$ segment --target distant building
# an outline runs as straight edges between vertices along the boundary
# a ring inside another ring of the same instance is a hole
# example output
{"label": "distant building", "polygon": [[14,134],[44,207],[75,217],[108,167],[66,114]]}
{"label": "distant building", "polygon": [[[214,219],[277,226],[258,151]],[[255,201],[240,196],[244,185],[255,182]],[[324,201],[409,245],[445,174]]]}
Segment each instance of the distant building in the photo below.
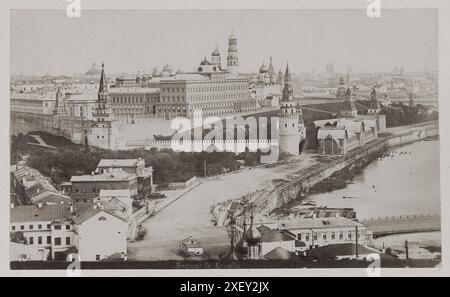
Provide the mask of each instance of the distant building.
{"label": "distant building", "polygon": [[71,191],[69,195],[74,201],[88,203],[93,201],[93,199],[99,196],[101,190],[111,190],[128,189],[133,199],[138,197],[138,183],[137,176],[119,169],[114,170],[109,170],[101,174],[95,174],[79,176],[72,176],[70,181],[71,183]]}
{"label": "distant building", "polygon": [[137,195],[141,198],[147,198],[152,193],[153,189],[153,167],[145,167],[145,160],[141,158],[136,159],[102,159],[99,163],[96,171],[102,174],[112,171],[120,170],[137,176],[138,188],[138,193]]}
{"label": "distant building", "polygon": [[[169,120],[178,117],[193,117],[195,111],[202,111],[204,116],[215,116],[232,115],[256,111],[259,106],[254,98],[251,99],[249,79],[238,75],[239,70],[237,39],[232,32],[228,41],[227,69],[222,68],[220,52],[217,47],[211,54],[211,62],[205,57],[194,71],[186,72],[180,70],[176,71],[167,63],[161,71],[154,69],[151,74],[139,74],[132,78],[117,78],[114,86],[109,86],[103,63],[101,70],[94,65],[86,74],[90,76],[100,76],[99,85],[91,84],[77,85],[81,88],[61,87],[56,89],[54,85],[49,89],[33,89],[27,93],[12,87],[10,92],[11,110],[11,135],[38,131],[42,131],[64,137],[78,144],[116,150],[127,146],[126,128],[136,124],[145,123],[149,119]],[[272,65],[269,69],[269,83],[275,82],[275,73]],[[153,130],[149,136],[154,136]]]}
{"label": "distant building", "polygon": [[379,100],[378,102],[377,94],[375,88],[373,88],[370,97],[370,104],[368,109],[368,113],[369,115],[378,114],[381,110],[381,106]]}
{"label": "distant building", "polygon": [[344,101],[349,99],[348,94],[349,96],[348,91],[350,90],[345,84],[344,78],[341,76],[339,81],[339,85],[337,90],[336,93],[336,99]]}
{"label": "distant building", "polygon": [[281,87],[277,82],[277,76],[274,70],[272,62],[272,57],[270,57],[270,63],[268,68],[264,62],[259,69],[259,73],[255,83],[252,89],[252,93],[258,102],[262,106],[278,106],[279,102],[281,98]]}

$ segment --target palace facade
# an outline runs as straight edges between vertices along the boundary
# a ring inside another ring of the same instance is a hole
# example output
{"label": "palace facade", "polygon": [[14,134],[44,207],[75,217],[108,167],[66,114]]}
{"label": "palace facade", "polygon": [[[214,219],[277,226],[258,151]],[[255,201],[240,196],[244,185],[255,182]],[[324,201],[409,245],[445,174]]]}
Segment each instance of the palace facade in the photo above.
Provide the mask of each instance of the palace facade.
{"label": "palace facade", "polygon": [[[179,70],[175,73],[170,65],[166,65],[160,72],[155,69],[151,74],[144,74],[135,79],[117,78],[114,84],[108,82],[103,65],[100,74],[100,83],[83,86],[59,86],[56,91],[42,90],[27,92],[11,89],[11,135],[24,134],[35,131],[42,131],[66,137],[76,143],[110,149],[118,149],[127,139],[119,134],[129,132],[126,126],[140,123],[149,119],[167,120],[182,116],[192,118],[195,111],[202,111],[204,116],[220,116],[255,111],[258,106],[255,99],[251,98],[249,80],[238,75],[239,68],[237,46],[237,38],[231,33],[229,41],[227,68],[222,68],[220,53],[217,47],[211,54],[210,61],[205,57],[193,71],[187,72]],[[155,131],[148,130],[147,137],[152,137]]]}

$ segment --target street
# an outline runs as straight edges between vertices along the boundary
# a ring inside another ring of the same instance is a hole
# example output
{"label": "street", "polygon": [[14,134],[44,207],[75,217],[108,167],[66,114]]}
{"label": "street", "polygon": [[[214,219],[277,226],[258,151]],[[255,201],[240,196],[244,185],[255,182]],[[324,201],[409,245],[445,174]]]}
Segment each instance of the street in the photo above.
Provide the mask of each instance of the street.
{"label": "street", "polygon": [[298,159],[289,163],[270,168],[257,168],[206,180],[201,184],[142,224],[148,230],[145,238],[141,241],[129,243],[128,248],[129,260],[179,260],[183,258],[178,254],[179,242],[186,237],[191,236],[202,244],[206,253],[215,258],[221,253],[227,251],[229,243],[226,227],[215,227],[211,219],[211,207],[217,203],[231,199],[235,199],[251,192],[269,187],[286,179],[288,175],[295,174],[299,171],[317,164],[311,157],[305,154]]}

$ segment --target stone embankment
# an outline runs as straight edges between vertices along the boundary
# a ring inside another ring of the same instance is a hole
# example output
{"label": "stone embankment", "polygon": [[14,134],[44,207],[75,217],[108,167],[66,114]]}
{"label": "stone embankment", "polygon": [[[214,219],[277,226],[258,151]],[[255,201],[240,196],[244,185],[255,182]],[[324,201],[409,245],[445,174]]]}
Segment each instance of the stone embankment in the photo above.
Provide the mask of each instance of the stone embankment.
{"label": "stone embankment", "polygon": [[330,177],[336,172],[347,169],[359,168],[363,168],[389,148],[423,140],[425,139],[439,136],[439,126],[438,122],[429,122],[405,127],[400,127],[388,130],[388,133],[369,143],[348,153],[346,155],[326,163],[315,169],[306,173],[300,175],[292,181],[277,186],[262,193],[253,201],[261,214],[269,214],[274,210],[300,197],[299,193],[306,193],[315,185]]}

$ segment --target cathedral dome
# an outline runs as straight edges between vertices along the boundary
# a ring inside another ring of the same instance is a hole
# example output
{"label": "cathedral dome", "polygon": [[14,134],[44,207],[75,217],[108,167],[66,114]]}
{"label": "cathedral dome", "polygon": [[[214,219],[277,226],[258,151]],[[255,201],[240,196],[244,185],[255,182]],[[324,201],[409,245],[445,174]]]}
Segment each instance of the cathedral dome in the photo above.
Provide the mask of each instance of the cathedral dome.
{"label": "cathedral dome", "polygon": [[206,56],[203,61],[201,61],[200,65],[204,66],[207,65],[211,65],[211,63],[207,60]]}
{"label": "cathedral dome", "polygon": [[211,56],[220,56],[220,53],[217,47],[211,54]]}
{"label": "cathedral dome", "polygon": [[152,71],[152,75],[151,73],[152,77],[156,77],[160,75],[160,73],[159,73],[157,68],[153,68]]}
{"label": "cathedral dome", "polygon": [[167,64],[163,67],[163,71],[161,72],[172,72],[173,71],[172,67],[168,64]]}
{"label": "cathedral dome", "polygon": [[262,73],[266,73],[268,72],[268,68],[265,64],[264,61],[263,63],[259,69],[259,72]]}

